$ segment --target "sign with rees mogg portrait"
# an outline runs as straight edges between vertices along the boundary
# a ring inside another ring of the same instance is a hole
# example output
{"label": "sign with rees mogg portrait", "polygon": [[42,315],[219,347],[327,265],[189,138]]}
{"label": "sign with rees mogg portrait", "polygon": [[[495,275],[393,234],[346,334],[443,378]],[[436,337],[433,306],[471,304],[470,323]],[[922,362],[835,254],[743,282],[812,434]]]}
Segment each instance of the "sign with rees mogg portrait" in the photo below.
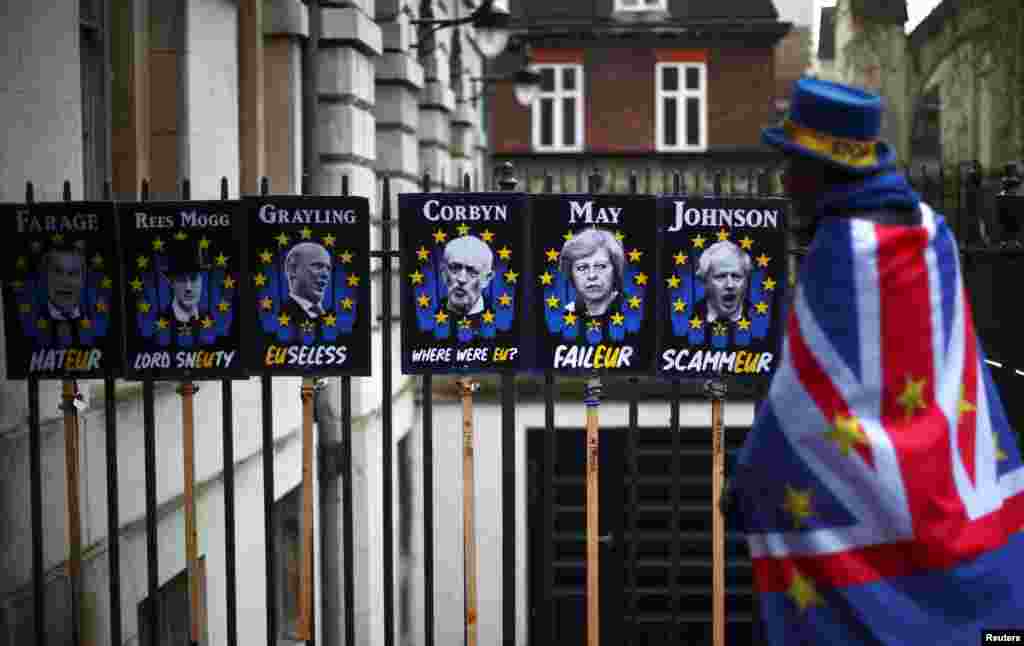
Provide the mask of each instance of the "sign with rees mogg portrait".
{"label": "sign with rees mogg portrait", "polygon": [[248,354],[248,362],[254,372],[270,375],[333,376],[366,376],[371,374],[370,334],[371,312],[369,273],[369,203],[365,197],[263,196],[244,200],[248,223],[248,262],[252,297],[245,305],[245,319],[251,322],[252,352]]}
{"label": "sign with rees mogg portrait", "polygon": [[658,371],[665,375],[701,377],[716,373],[766,382],[774,369],[778,354],[787,267],[785,241],[787,201],[769,198],[690,198],[679,196],[659,199],[664,244],[662,257],[663,293],[659,318],[662,327],[661,344],[658,354]]}
{"label": "sign with rees mogg portrait", "polygon": [[118,209],[122,235],[125,313],[126,374],[130,377],[154,379],[228,377],[243,375],[240,315],[242,278],[245,274],[243,223],[237,213],[238,202],[161,202],[121,204]]}
{"label": "sign with rees mogg portrait", "polygon": [[649,372],[652,368],[655,345],[655,323],[657,236],[656,202],[653,197],[626,195],[541,195],[533,197],[533,257],[536,295],[535,324],[538,340],[538,369],[572,373],[602,372],[636,374]]}
{"label": "sign with rees mogg portrait", "polygon": [[117,242],[114,206],[108,203],[68,202],[22,205],[0,205],[0,212],[9,224],[7,250],[2,266],[7,366],[7,378],[87,378],[121,374],[120,288],[116,252]]}
{"label": "sign with rees mogg portrait", "polygon": [[525,195],[511,193],[420,193],[399,195],[402,271],[402,364],[404,373],[514,371],[522,365],[521,322],[523,315]]}

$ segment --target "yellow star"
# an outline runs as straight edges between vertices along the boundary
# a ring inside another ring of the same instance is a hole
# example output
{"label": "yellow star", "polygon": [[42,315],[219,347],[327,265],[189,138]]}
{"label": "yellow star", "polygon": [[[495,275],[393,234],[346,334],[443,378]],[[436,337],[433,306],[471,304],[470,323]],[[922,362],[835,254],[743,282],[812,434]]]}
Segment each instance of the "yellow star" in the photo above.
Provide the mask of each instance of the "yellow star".
{"label": "yellow star", "polygon": [[87,318],[84,318],[80,320],[80,325],[83,329],[87,329],[85,330],[91,329],[93,324],[91,320]]}
{"label": "yellow star", "polygon": [[503,246],[502,248],[497,251],[498,255],[501,260],[509,260],[512,252],[507,246]]}
{"label": "yellow star", "polygon": [[137,292],[142,290],[143,284],[141,280],[137,276],[129,283],[133,291]]}
{"label": "yellow star", "polygon": [[357,275],[350,275],[347,279],[347,285],[350,287],[354,287],[359,285],[360,281],[360,277]]}
{"label": "yellow star", "polygon": [[763,282],[764,290],[771,291],[775,289],[777,282],[770,277],[766,277]]}
{"label": "yellow star", "polygon": [[329,233],[322,238],[325,247],[329,248],[333,248],[335,244],[336,237]]}
{"label": "yellow star", "polygon": [[23,256],[19,256],[16,261],[16,269],[25,269],[27,266],[27,259]]}
{"label": "yellow star", "polygon": [[641,272],[634,277],[634,279],[637,285],[646,285],[648,281],[648,277],[645,273]]}
{"label": "yellow star", "polygon": [[202,327],[205,329],[209,329],[214,325],[214,321],[207,315],[201,322]]}
{"label": "yellow star", "polygon": [[468,318],[464,318],[459,321],[459,326],[464,329],[471,329],[472,326],[470,321]]}
{"label": "yellow star", "polygon": [[724,241],[729,239],[730,233],[723,229],[716,234],[718,241]]}
{"label": "yellow star", "polygon": [[915,380],[909,375],[907,375],[905,385],[903,390],[898,397],[898,402],[903,408],[908,422],[913,416],[914,412],[918,409],[925,409],[926,405],[924,401],[924,387],[926,383],[926,378]]}
{"label": "yellow star", "polygon": [[55,243],[62,243],[64,240],[64,235],[60,233],[57,233],[52,236],[52,241]]}
{"label": "yellow star", "polygon": [[706,240],[702,235],[698,235],[692,239],[693,246],[697,248],[703,248],[705,244]]}
{"label": "yellow star", "polygon": [[611,315],[611,321],[613,326],[619,326],[623,325],[624,319],[624,315],[620,312],[616,312]]}
{"label": "yellow star", "polygon": [[154,251],[162,251],[165,245],[164,241],[160,237],[156,237],[152,242],[152,244]]}
{"label": "yellow star", "polygon": [[46,319],[42,318],[38,319],[36,324],[39,329],[45,329],[48,327],[49,323]]}
{"label": "yellow star", "polygon": [[744,317],[742,317],[738,322],[739,329],[743,331],[747,331],[751,326],[751,322]]}
{"label": "yellow star", "polygon": [[563,234],[563,238],[565,241],[569,241],[573,238],[573,234],[570,230]]}
{"label": "yellow star", "polygon": [[347,264],[352,261],[353,255],[349,250],[345,250],[338,255],[338,256],[342,264]]}
{"label": "yellow star", "polygon": [[271,310],[273,305],[273,300],[270,296],[266,296],[259,301],[261,309],[266,310]]}
{"label": "yellow star", "polygon": [[143,270],[147,268],[149,263],[149,259],[144,256],[137,256],[137,264],[138,268]]}
{"label": "yellow star", "polygon": [[306,321],[299,324],[303,332],[310,335],[313,331],[315,326],[314,322],[310,321]]}
{"label": "yellow star", "polygon": [[209,248],[211,241],[204,236],[199,241],[199,247],[201,250],[205,250]]}
{"label": "yellow star", "polygon": [[344,310],[350,310],[353,308],[354,302],[350,297],[346,297],[339,302]]}
{"label": "yellow star", "polygon": [[164,318],[160,318],[157,322],[157,327],[162,330],[163,330],[167,329],[169,325],[169,321],[168,320]]}
{"label": "yellow star", "polygon": [[634,249],[628,252],[629,260],[631,262],[638,262],[642,256],[643,252],[639,250],[634,248]]}
{"label": "yellow star", "polygon": [[763,253],[755,259],[758,265],[763,268],[768,266],[770,261],[770,257],[769,257]]}
{"label": "yellow star", "polygon": [[1008,459],[1008,455],[1001,449],[999,440],[998,433],[993,431],[992,433],[993,441],[995,446],[997,462],[1000,462]]}
{"label": "yellow star", "polygon": [[222,251],[218,256],[215,257],[215,262],[216,266],[222,267],[226,267],[226,264],[229,257],[225,256]]}
{"label": "yellow star", "polygon": [[549,248],[545,253],[548,262],[556,262],[559,256],[559,252],[553,248]]}
{"label": "yellow star", "polygon": [[144,313],[149,313],[152,307],[150,303],[144,301],[140,301],[137,305],[137,310],[141,313],[146,314]]}
{"label": "yellow star", "polygon": [[443,310],[439,310],[434,316],[436,323],[439,325],[445,324],[448,320],[448,316]]}
{"label": "yellow star", "polygon": [[305,226],[299,231],[301,239],[308,240],[311,238],[312,232],[308,227],[309,226]]}
{"label": "yellow star", "polygon": [[425,309],[429,307],[431,298],[426,294],[421,294],[417,299],[417,303],[419,307]]}
{"label": "yellow star", "polygon": [[516,272],[510,270],[504,274],[504,277],[507,282],[511,284],[516,283],[519,274]]}
{"label": "yellow star", "polygon": [[684,312],[688,304],[681,298],[677,298],[673,303],[673,312]]}
{"label": "yellow star", "polygon": [[224,289],[232,289],[236,286],[236,281],[230,276],[226,276],[223,281],[223,285]]}
{"label": "yellow star", "polygon": [[796,489],[787,484],[786,486],[785,501],[782,508],[793,517],[794,530],[804,526],[808,517],[815,515],[811,507],[811,489],[803,490]]}
{"label": "yellow star", "polygon": [[263,250],[259,255],[261,263],[268,263],[272,262],[273,258],[272,253],[268,250]]}
{"label": "yellow star", "polygon": [[288,327],[290,324],[290,316],[286,313],[282,312],[278,318],[278,323],[283,327]]}
{"label": "yellow star", "polygon": [[680,281],[679,277],[674,274],[666,280],[667,284],[669,288],[678,288],[680,285]]}
{"label": "yellow star", "polygon": [[811,579],[802,577],[800,573],[794,570],[792,581],[785,594],[790,597],[798,607],[801,613],[811,606],[820,606],[824,605],[824,599],[816,590]]}
{"label": "yellow star", "polygon": [[96,308],[97,312],[109,312],[109,306],[106,302],[102,301],[97,301]]}
{"label": "yellow star", "polygon": [[283,246],[287,245],[289,241],[289,237],[282,231],[275,239],[277,240],[279,246]]}
{"label": "yellow star", "polygon": [[623,232],[617,230],[614,234],[615,239],[621,243],[625,236]]}
{"label": "yellow star", "polygon": [[713,336],[725,336],[728,332],[726,325],[720,322],[716,322],[713,328]]}
{"label": "yellow star", "polygon": [[102,289],[112,289],[112,279],[106,276],[102,278],[100,285]]}
{"label": "yellow star", "polygon": [[542,285],[551,285],[553,277],[549,272],[546,272],[539,277],[539,278]]}
{"label": "yellow star", "polygon": [[222,300],[217,306],[219,311],[223,313],[224,312],[228,312],[230,309],[230,304],[227,302]]}
{"label": "yellow star", "polygon": [[92,259],[92,265],[97,269],[101,269],[104,263],[104,259],[98,252]]}
{"label": "yellow star", "polygon": [[337,318],[333,312],[325,315],[323,320],[325,327],[335,327],[337,320]]}
{"label": "yellow star", "polygon": [[447,238],[447,234],[441,230],[437,230],[432,236],[436,243],[441,244],[445,242]]}
{"label": "yellow star", "polygon": [[751,248],[754,241],[748,236],[744,236],[744,238],[740,240],[740,245],[742,249],[747,250]]}
{"label": "yellow star", "polygon": [[639,309],[641,305],[641,300],[638,296],[633,296],[627,301],[631,309]]}
{"label": "yellow star", "polygon": [[691,329],[700,329],[702,325],[702,320],[695,315],[689,322]]}
{"label": "yellow star", "polygon": [[570,312],[563,315],[563,322],[568,326],[572,326],[576,324],[577,317],[574,313]]}
{"label": "yellow star", "polygon": [[178,231],[174,236],[177,241],[183,241],[187,239],[188,238],[188,234],[184,231]]}
{"label": "yellow star", "polygon": [[554,295],[550,295],[545,301],[547,305],[550,309],[557,309],[560,304],[560,299]]}
{"label": "yellow star", "polygon": [[599,331],[601,326],[599,321],[591,319],[587,325],[588,329],[592,331]]}
{"label": "yellow star", "polygon": [[425,275],[420,272],[417,270],[409,275],[412,285],[417,285],[422,284],[424,276]]}
{"label": "yellow star", "polygon": [[976,411],[976,406],[968,400],[967,396],[966,385],[962,385],[961,396],[958,406],[958,417],[965,413]]}
{"label": "yellow star", "polygon": [[426,261],[429,256],[429,251],[425,247],[421,246],[416,252],[419,261]]}
{"label": "yellow star", "polygon": [[257,273],[254,277],[254,282],[256,286],[261,287],[265,285],[267,278],[265,274],[261,273]]}
{"label": "yellow star", "polygon": [[856,445],[868,446],[867,438],[860,426],[859,422],[855,416],[848,417],[840,414],[836,414],[832,427],[826,433],[827,438],[836,442],[843,456],[849,456],[850,448]]}
{"label": "yellow star", "polygon": [[492,324],[495,319],[495,314],[489,310],[485,310],[482,315],[482,319],[485,324]]}
{"label": "yellow star", "polygon": [[466,236],[469,232],[469,226],[463,223],[456,227],[457,232],[461,236]]}
{"label": "yellow star", "polygon": [[510,306],[512,299],[510,295],[506,292],[503,292],[499,297],[498,301],[500,306],[506,307]]}
{"label": "yellow star", "polygon": [[492,242],[495,234],[487,229],[485,229],[480,236],[483,241],[488,243]]}
{"label": "yellow star", "polygon": [[675,265],[685,265],[687,261],[688,256],[680,251],[674,256]]}
{"label": "yellow star", "polygon": [[757,313],[762,315],[766,314],[768,309],[768,304],[763,301],[757,302],[755,306]]}

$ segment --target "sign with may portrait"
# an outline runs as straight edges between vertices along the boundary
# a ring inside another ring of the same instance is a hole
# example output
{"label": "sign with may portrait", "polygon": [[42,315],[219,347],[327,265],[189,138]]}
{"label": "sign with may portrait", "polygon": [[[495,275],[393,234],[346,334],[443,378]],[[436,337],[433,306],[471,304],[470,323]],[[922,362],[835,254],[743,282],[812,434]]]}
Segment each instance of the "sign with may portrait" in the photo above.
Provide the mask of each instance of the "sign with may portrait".
{"label": "sign with may portrait", "polygon": [[264,196],[245,200],[248,223],[248,262],[252,297],[245,305],[245,318],[252,323],[252,350],[247,361],[254,372],[265,374],[315,376],[366,376],[371,374],[370,332],[371,314],[369,262],[369,202],[364,196]]}
{"label": "sign with may portrait", "polygon": [[785,235],[788,201],[775,198],[691,198],[680,196],[659,199],[664,245],[661,259],[664,295],[660,308],[661,331],[657,365],[661,374],[700,377],[716,373],[767,382],[777,361],[786,286],[787,264]]}
{"label": "sign with may portrait", "polygon": [[419,193],[399,195],[402,271],[402,364],[404,374],[424,373],[510,371],[522,366],[521,323],[524,311],[523,303],[526,196],[513,193]]}
{"label": "sign with may portrait", "polygon": [[243,370],[240,314],[242,281],[245,271],[243,220],[238,213],[238,202],[189,202],[132,203],[119,205],[119,219],[121,224],[126,322],[125,329],[125,370],[128,377],[160,379],[224,377],[241,376]]}
{"label": "sign with may portrait", "polygon": [[578,195],[538,195],[533,197],[533,258],[536,290],[535,327],[538,337],[537,368],[572,373],[600,372],[638,374],[651,371],[655,347],[655,313],[657,266],[656,203],[653,197],[633,195]]}
{"label": "sign with may portrait", "polygon": [[116,255],[117,237],[114,209],[111,203],[67,202],[24,205],[0,205],[1,217],[9,224],[7,250],[2,265],[7,367],[7,378],[18,379],[33,376],[44,378],[85,378],[121,374],[120,285]]}

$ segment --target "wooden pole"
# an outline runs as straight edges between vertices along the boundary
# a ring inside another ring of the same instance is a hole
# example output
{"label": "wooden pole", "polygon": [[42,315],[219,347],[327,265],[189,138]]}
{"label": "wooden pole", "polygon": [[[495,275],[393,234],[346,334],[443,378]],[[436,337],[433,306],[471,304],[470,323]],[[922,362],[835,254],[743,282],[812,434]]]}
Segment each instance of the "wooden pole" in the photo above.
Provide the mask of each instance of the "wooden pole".
{"label": "wooden pole", "polygon": [[599,414],[601,387],[601,379],[595,376],[588,381],[585,394],[586,416],[586,546],[586,562],[587,646],[600,646],[600,632],[599,557]]}
{"label": "wooden pole", "polygon": [[190,606],[190,637],[192,644],[198,644],[201,637],[200,581],[198,567],[198,545],[194,493],[195,473],[194,450],[194,394],[198,390],[192,382],[186,381],[181,383],[178,391],[182,400],[184,475],[184,503],[186,560]]}
{"label": "wooden pole", "polygon": [[477,608],[477,579],[478,567],[475,534],[475,502],[473,400],[473,394],[479,385],[467,378],[459,380],[461,393],[463,416],[463,508],[464,520],[465,620],[466,632],[465,636],[466,646],[476,646],[478,637]]}
{"label": "wooden pole", "polygon": [[77,382],[73,379],[63,379],[63,404],[65,439],[67,514],[67,536],[69,549],[68,570],[71,588],[71,603],[72,625],[75,644],[79,643],[81,622],[81,579],[81,522],[79,484],[80,480],[79,465],[79,423],[76,403],[79,396]]}
{"label": "wooden pole", "polygon": [[725,646],[725,581],[724,518],[720,509],[720,499],[725,479],[724,416],[725,383],[715,379],[711,384],[712,404],[713,462],[712,469],[712,529],[713,551],[713,646]]}
{"label": "wooden pole", "polygon": [[307,641],[312,640],[313,572],[313,439],[315,379],[304,376],[301,391],[303,415],[302,456],[302,482],[303,492],[301,558],[301,565],[298,602],[297,639]]}

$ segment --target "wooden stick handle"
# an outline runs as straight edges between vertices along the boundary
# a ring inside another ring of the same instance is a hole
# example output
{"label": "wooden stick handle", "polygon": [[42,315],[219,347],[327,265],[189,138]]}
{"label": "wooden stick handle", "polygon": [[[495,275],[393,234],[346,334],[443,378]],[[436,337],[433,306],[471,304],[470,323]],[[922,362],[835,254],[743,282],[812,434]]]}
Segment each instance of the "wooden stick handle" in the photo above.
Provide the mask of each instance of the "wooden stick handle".
{"label": "wooden stick handle", "polygon": [[586,417],[586,498],[585,502],[586,520],[586,566],[587,646],[599,646],[600,641],[599,548],[599,413],[601,386],[600,379],[595,377],[589,380],[586,388],[585,403],[587,408]]}
{"label": "wooden stick handle", "polygon": [[725,646],[725,581],[724,518],[720,509],[720,498],[724,483],[725,452],[724,443],[724,401],[716,397],[712,402],[713,465],[712,470],[712,527],[713,549],[713,646]]}
{"label": "wooden stick handle", "polygon": [[179,389],[182,400],[184,479],[185,544],[189,595],[190,599],[190,637],[193,644],[197,644],[200,640],[201,627],[200,586],[198,567],[198,543],[194,493],[195,473],[194,450],[194,396],[196,389],[192,382],[183,382]]}
{"label": "wooden stick handle", "polygon": [[78,386],[74,379],[63,379],[62,406],[64,414],[66,477],[68,560],[68,571],[71,587],[71,602],[72,626],[74,633],[78,634],[80,626],[81,587],[80,583],[82,544],[81,531],[80,495],[79,491],[80,477],[79,460],[80,446],[80,435],[78,413],[75,403],[78,398]]}
{"label": "wooden stick handle", "polygon": [[313,569],[313,439],[315,379],[307,377],[303,379],[301,391],[303,414],[302,457],[302,521],[301,566],[298,599],[297,639],[307,641],[312,639]]}
{"label": "wooden stick handle", "polygon": [[465,601],[466,646],[476,646],[478,637],[477,581],[478,569],[475,534],[475,485],[473,409],[473,393],[478,385],[468,379],[460,380],[463,417],[463,485]]}

